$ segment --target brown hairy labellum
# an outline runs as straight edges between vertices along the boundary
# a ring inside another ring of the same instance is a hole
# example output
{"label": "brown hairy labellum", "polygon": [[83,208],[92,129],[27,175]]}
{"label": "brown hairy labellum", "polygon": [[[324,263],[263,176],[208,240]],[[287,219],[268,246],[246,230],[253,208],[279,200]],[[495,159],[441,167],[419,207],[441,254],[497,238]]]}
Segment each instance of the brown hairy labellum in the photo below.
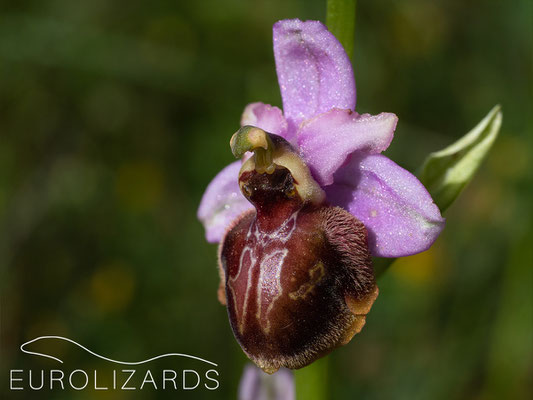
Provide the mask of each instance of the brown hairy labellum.
{"label": "brown hairy labellum", "polygon": [[239,178],[242,192],[256,209],[241,216],[227,232],[220,248],[221,287],[219,291],[219,299],[226,304],[234,335],[248,357],[266,372],[273,373],[281,367],[300,368],[327,354],[335,348],[346,343],[363,328],[367,314],[378,293],[367,243],[367,233],[363,224],[343,209],[326,205],[323,193],[311,176],[306,166],[283,139],[255,128],[244,127],[232,139],[232,148],[237,154],[256,149],[257,143],[264,144],[265,153],[256,154],[243,165]]}

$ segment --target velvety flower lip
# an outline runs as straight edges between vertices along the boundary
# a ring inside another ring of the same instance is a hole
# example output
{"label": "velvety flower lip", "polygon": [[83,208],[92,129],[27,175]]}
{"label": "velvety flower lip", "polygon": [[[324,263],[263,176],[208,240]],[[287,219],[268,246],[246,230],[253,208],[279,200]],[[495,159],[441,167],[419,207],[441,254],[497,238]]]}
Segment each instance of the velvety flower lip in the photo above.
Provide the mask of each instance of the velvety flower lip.
{"label": "velvety flower lip", "polygon": [[[259,102],[248,104],[241,118],[241,126],[251,125],[283,137],[295,147],[311,171],[314,178],[326,192],[328,203],[344,208],[364,223],[369,233],[369,245],[373,256],[396,257],[418,253],[429,248],[444,227],[444,221],[438,208],[425,188],[416,177],[381,154],[392,141],[398,118],[393,113],[382,113],[375,116],[355,112],[355,83],[350,61],[341,45],[322,23],[315,21],[302,21],[295,19],[276,22],[273,29],[274,55],[284,110]],[[236,217],[252,207],[239,191],[238,176],[241,162],[237,161],[222,170],[209,185],[201,201],[198,217],[204,225],[208,242],[218,242]]]}

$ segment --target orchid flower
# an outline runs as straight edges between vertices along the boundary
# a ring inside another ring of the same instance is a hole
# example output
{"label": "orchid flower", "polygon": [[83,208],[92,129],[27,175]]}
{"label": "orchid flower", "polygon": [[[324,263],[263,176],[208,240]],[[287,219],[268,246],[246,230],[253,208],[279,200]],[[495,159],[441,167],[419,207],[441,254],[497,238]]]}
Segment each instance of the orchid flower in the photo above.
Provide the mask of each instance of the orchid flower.
{"label": "orchid flower", "polygon": [[[257,102],[245,107],[240,126],[251,125],[283,137],[297,148],[317,181],[325,189],[329,203],[344,208],[365,224],[369,234],[369,244],[372,255],[380,257],[400,257],[422,252],[430,247],[444,227],[444,220],[428,192],[415,176],[381,154],[391,143],[397,122],[397,116],[391,113],[382,113],[375,116],[355,113],[356,97],[355,82],[350,60],[341,45],[322,23],[315,21],[301,21],[296,19],[276,22],[273,29],[274,54],[284,113],[277,107]],[[238,176],[242,161],[237,161],[224,168],[208,186],[200,204],[198,215],[206,230],[206,237],[209,242],[219,242],[232,221],[245,211],[254,208],[239,191]]]}
{"label": "orchid flower", "polygon": [[274,53],[284,112],[271,105],[252,103],[246,107],[241,119],[241,129],[233,135],[230,143],[233,154],[240,159],[223,169],[208,186],[198,210],[198,216],[205,226],[207,241],[220,242],[220,301],[226,305],[235,337],[249,358],[266,372],[272,373],[282,367],[301,368],[349,341],[365,325],[365,318],[378,294],[370,256],[397,257],[418,253],[429,248],[444,226],[444,220],[428,192],[416,177],[381,154],[392,140],[397,121],[396,115],[387,112],[375,116],[355,113],[355,83],[350,61],[341,45],[322,23],[316,21],[284,20],[273,25]]}

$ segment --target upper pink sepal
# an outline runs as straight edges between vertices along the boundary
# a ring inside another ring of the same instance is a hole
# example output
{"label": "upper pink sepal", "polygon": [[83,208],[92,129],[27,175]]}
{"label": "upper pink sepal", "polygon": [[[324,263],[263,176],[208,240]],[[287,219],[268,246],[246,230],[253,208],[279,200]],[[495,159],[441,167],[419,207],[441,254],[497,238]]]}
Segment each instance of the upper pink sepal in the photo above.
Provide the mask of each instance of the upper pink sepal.
{"label": "upper pink sepal", "polygon": [[277,73],[283,104],[284,117],[288,120],[290,129],[296,129],[302,121],[334,108],[355,110],[355,81],[350,60],[339,41],[328,30],[320,21],[301,21],[297,19],[280,21],[274,24],[273,30],[274,52]]}

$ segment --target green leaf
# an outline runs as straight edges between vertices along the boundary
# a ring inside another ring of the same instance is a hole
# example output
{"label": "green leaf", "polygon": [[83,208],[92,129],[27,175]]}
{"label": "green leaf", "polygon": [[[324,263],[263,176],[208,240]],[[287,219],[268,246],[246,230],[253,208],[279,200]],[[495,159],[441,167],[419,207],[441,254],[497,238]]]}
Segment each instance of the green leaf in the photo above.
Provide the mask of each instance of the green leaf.
{"label": "green leaf", "polygon": [[420,180],[426,187],[441,211],[447,209],[474,175],[494,143],[500,129],[502,120],[500,105],[496,105],[481,122],[468,133],[454,143],[442,150],[430,154],[423,164],[418,175]]}
{"label": "green leaf", "polygon": [[[418,176],[421,182],[425,185],[442,213],[451,205],[465,186],[472,178],[491,148],[500,130],[502,119],[501,107],[497,104],[481,122],[468,133],[454,143],[442,150],[432,153],[428,156],[420,169]],[[380,277],[396,259],[392,258],[373,258],[375,277]]]}

